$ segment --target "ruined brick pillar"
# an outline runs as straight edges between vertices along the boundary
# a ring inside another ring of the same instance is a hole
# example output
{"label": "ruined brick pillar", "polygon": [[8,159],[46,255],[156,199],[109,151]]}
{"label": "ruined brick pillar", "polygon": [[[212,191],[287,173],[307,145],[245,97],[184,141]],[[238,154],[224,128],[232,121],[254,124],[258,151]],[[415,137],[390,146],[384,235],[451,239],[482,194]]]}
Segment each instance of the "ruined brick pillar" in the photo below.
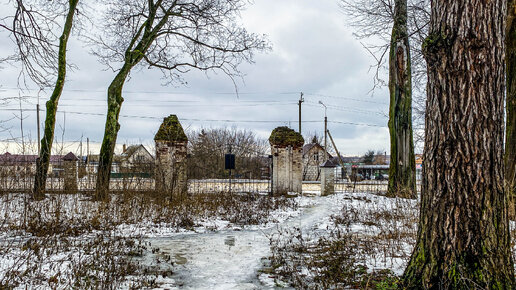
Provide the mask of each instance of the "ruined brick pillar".
{"label": "ruined brick pillar", "polygon": [[272,174],[272,195],[278,195],[286,194],[289,192],[298,193],[302,193],[302,149],[304,142],[302,135],[295,131],[287,127],[278,127],[273,130],[269,138],[269,142],[271,146],[271,153],[273,157]]}
{"label": "ruined brick pillar", "polygon": [[325,163],[320,166],[321,174],[321,195],[324,196],[332,194],[336,191],[334,190],[335,176],[335,167],[336,167],[331,161],[327,160]]}
{"label": "ruined brick pillar", "polygon": [[67,153],[62,159],[63,163],[64,185],[63,189],[67,192],[76,192],[78,189],[77,178],[78,180],[78,158],[71,152]]}
{"label": "ruined brick pillar", "polygon": [[170,194],[173,196],[181,196],[187,193],[187,169],[186,165],[187,149],[188,140],[176,115],[171,115],[165,118],[154,138],[156,150],[156,170],[155,175],[156,191]]}

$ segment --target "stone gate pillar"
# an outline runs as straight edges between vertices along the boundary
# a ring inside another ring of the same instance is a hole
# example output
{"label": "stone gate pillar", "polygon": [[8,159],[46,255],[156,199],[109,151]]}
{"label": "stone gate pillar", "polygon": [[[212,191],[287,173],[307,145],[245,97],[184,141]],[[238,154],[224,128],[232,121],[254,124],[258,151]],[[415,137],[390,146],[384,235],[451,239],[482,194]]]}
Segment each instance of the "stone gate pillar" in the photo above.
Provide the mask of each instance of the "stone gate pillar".
{"label": "stone gate pillar", "polygon": [[156,150],[156,169],[155,174],[156,190],[159,192],[165,192],[175,196],[180,196],[187,193],[187,177],[186,168],[187,147],[188,139],[184,132],[182,127],[176,115],[171,115],[165,118],[154,138]]}
{"label": "stone gate pillar", "polygon": [[321,195],[324,196],[332,194],[336,191],[334,190],[335,176],[335,167],[336,167],[331,161],[327,160],[325,163],[320,166],[321,172]]}
{"label": "stone gate pillar", "polygon": [[63,189],[67,192],[73,192],[75,193],[78,189],[77,181],[78,177],[78,158],[71,152],[67,153],[62,159],[63,163],[64,185]]}
{"label": "stone gate pillar", "polygon": [[272,174],[272,195],[278,195],[287,194],[288,192],[301,193],[302,191],[302,149],[304,142],[304,140],[301,134],[287,127],[278,127],[273,130],[269,138],[269,142],[271,146],[271,153],[273,157]]}

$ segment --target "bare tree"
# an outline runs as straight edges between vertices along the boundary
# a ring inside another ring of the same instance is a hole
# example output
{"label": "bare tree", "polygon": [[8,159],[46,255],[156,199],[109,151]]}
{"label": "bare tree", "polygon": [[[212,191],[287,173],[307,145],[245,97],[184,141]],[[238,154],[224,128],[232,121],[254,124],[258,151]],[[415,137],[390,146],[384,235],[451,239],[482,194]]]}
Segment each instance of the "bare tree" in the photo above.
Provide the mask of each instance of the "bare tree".
{"label": "bare tree", "polygon": [[269,147],[267,140],[259,137],[252,131],[242,130],[233,127],[230,129],[226,128],[212,129],[202,129],[198,131],[189,132],[188,143],[189,148],[188,167],[188,174],[189,178],[199,179],[208,178],[221,178],[225,176],[224,165],[224,155],[229,152],[231,146],[231,152],[236,155],[235,161],[236,165],[235,174],[237,174],[258,179],[261,177],[262,169],[267,165],[264,159],[267,155],[267,151]]}
{"label": "bare tree", "polygon": [[[356,29],[354,34],[362,43],[365,49],[376,59],[372,67],[375,71],[373,90],[388,84],[382,77],[382,72],[387,71],[391,41],[392,29],[395,22],[395,0],[339,0],[342,10],[349,18],[349,24]],[[406,0],[406,18],[407,34],[410,45],[410,54],[413,108],[414,134],[415,145],[421,150],[424,139],[424,120],[426,93],[426,64],[421,49],[424,40],[428,33],[430,0]]]}
{"label": "bare tree", "polygon": [[[78,4],[78,0],[60,1],[43,1],[39,0],[31,1],[15,0],[14,2],[16,10],[14,15],[3,19],[2,27],[10,31],[17,49],[11,60],[17,61],[22,64],[22,70],[20,75],[26,84],[25,75],[41,88],[51,86],[52,80],[56,77],[52,94],[46,104],[46,114],[44,134],[41,143],[41,149],[37,162],[33,196],[34,199],[43,199],[55,128],[57,107],[64,85],[67,67],[66,56],[68,39],[71,33]],[[61,25],[59,24],[61,16],[65,18],[62,27],[62,32],[58,39],[55,32]],[[11,20],[11,25],[7,25],[7,20]]]}
{"label": "bare tree", "polygon": [[[382,70],[387,70],[388,54],[390,47],[392,30],[395,18],[395,0],[358,0],[354,1],[346,0],[340,0],[340,6],[342,10],[349,18],[348,23],[355,28],[354,36],[363,41],[364,48],[377,60],[373,66],[376,72],[374,77],[375,83],[375,88],[379,86],[386,86],[387,82],[381,76]],[[418,89],[418,93],[424,94],[426,82],[426,63],[422,54],[421,46],[428,33],[428,27],[430,15],[429,11],[430,5],[430,0],[407,0],[407,32],[411,46],[412,77],[414,82],[414,87]]]}
{"label": "bare tree", "polygon": [[43,88],[51,86],[58,70],[58,55],[56,42],[58,41],[59,37],[56,32],[60,26],[59,19],[63,14],[63,1],[25,0],[11,0],[14,10],[14,14],[3,17],[0,21],[0,28],[4,29],[10,32],[10,37],[16,47],[16,51],[11,55],[3,59],[4,61],[16,64],[21,64],[21,68],[19,78],[23,85],[27,86],[29,80],[35,83],[38,87]]}
{"label": "bare tree", "polygon": [[[304,139],[308,141],[309,143],[304,144],[314,143],[322,146],[323,148],[324,146],[324,134],[318,135],[317,131],[312,131],[314,132],[309,132],[309,133],[305,135]],[[328,146],[327,152],[331,154],[332,151],[335,155],[336,157],[336,151],[332,143],[333,142],[328,141],[327,144],[327,148]]]}
{"label": "bare tree", "polygon": [[508,196],[504,188],[503,150],[505,73],[504,48],[506,0],[483,1],[464,0],[460,1],[433,1],[430,33],[424,44],[425,57],[428,63],[428,92],[425,146],[422,181],[421,206],[416,244],[404,276],[407,289],[512,289],[515,285],[508,216]]}
{"label": "bare tree", "polygon": [[390,96],[389,125],[391,152],[391,159],[389,171],[388,196],[395,196],[415,198],[416,194],[415,165],[412,125],[412,74],[410,54],[410,49],[407,24],[407,0],[395,0],[394,13],[394,22],[391,37],[389,59],[389,86]]}
{"label": "bare tree", "polygon": [[[385,84],[379,75],[388,58],[389,76],[390,105],[389,114],[389,129],[391,142],[391,160],[390,164],[388,194],[394,196],[415,197],[416,192],[413,121],[412,110],[414,93],[419,94],[420,99],[416,104],[418,116],[416,120],[416,129],[423,127],[422,116],[424,111],[423,98],[425,79],[425,62],[419,49],[427,31],[429,15],[428,11],[429,1],[425,0],[363,0],[355,1],[341,0],[341,7],[351,18],[350,22],[358,31],[354,34],[360,39],[370,39],[374,44],[364,45],[376,59],[375,87]],[[422,140],[421,130],[417,130],[416,135],[416,140]],[[417,89],[413,89],[413,80]]]}
{"label": "bare tree", "polygon": [[96,53],[104,63],[111,67],[118,62],[123,64],[108,88],[108,109],[104,136],[101,148],[97,181],[96,199],[106,198],[109,185],[111,163],[119,127],[118,119],[123,100],[122,95],[122,88],[133,67],[140,64],[161,69],[169,81],[181,81],[181,75],[192,69],[205,70],[219,70],[231,77],[240,75],[237,67],[242,62],[252,62],[253,51],[266,49],[268,45],[260,36],[250,34],[235,23],[246,2],[242,0],[218,0],[214,1],[192,0],[111,0],[107,4],[102,37],[97,41],[101,48]]}

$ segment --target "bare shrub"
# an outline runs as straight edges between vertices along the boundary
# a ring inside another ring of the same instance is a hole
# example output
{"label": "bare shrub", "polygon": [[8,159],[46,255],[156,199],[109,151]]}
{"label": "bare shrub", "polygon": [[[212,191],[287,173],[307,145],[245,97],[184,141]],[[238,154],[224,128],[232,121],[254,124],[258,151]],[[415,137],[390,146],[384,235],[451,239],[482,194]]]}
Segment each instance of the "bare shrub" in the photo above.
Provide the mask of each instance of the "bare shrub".
{"label": "bare shrub", "polygon": [[68,194],[50,194],[47,199],[40,201],[30,201],[27,194],[0,194],[0,215],[2,219],[0,225],[0,289],[31,285],[35,287],[69,289],[100,289],[158,287],[157,277],[171,274],[173,264],[167,263],[159,266],[142,263],[141,256],[150,251],[144,240],[145,236],[138,233],[135,229],[141,229],[145,233],[151,233],[154,227],[164,227],[177,230],[188,230],[200,225],[203,220],[220,219],[239,225],[254,225],[273,221],[272,211],[297,207],[295,200],[283,197],[277,198],[254,194],[216,194],[194,195],[173,199],[165,198],[161,195],[151,196],[135,192],[109,195],[109,200],[104,202],[94,202],[88,195]]}
{"label": "bare shrub", "polygon": [[271,246],[270,271],[279,279],[290,283],[293,287],[305,289],[354,288],[367,288],[396,289],[398,285],[398,278],[394,272],[398,269],[403,269],[411,253],[417,230],[417,202],[398,198],[393,199],[367,194],[346,195],[345,204],[339,214],[332,216],[331,225],[328,231],[304,232],[298,228],[287,230],[282,230],[269,237]]}

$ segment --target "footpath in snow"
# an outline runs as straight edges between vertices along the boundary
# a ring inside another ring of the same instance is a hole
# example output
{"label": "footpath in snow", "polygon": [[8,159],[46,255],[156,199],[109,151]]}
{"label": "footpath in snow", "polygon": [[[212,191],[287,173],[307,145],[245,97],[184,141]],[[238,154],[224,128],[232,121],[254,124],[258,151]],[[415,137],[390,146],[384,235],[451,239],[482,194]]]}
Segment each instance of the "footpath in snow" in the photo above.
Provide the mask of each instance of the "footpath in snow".
{"label": "footpath in snow", "polygon": [[318,196],[308,197],[300,197],[300,213],[273,227],[253,227],[235,228],[211,232],[179,234],[168,237],[158,237],[149,239],[152,248],[160,248],[158,253],[150,253],[145,258],[145,263],[153,264],[157,259],[169,259],[174,266],[172,276],[158,280],[163,288],[218,289],[239,289],[274,288],[274,281],[259,273],[263,265],[263,259],[270,255],[270,249],[268,236],[282,228],[291,228],[295,227],[305,231],[323,230],[327,228],[331,215],[337,214],[342,208],[343,201],[346,195],[342,194],[337,194],[332,196],[322,197]]}

